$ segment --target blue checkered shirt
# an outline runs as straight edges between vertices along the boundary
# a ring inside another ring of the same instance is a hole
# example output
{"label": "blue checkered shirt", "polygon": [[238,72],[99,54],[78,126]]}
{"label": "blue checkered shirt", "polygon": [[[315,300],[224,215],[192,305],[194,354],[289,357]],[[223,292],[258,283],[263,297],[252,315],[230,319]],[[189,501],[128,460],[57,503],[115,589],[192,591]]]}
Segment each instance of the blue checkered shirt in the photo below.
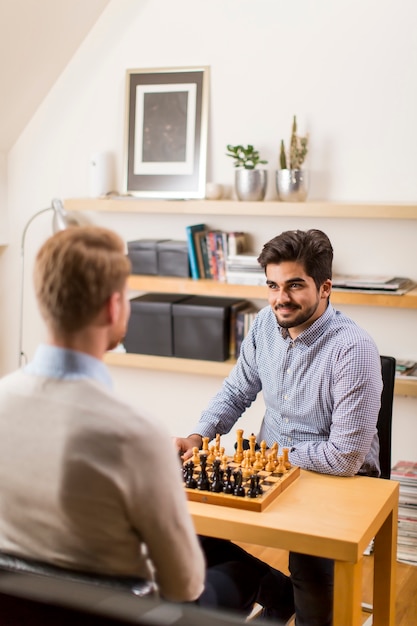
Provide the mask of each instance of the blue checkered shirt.
{"label": "blue checkered shirt", "polygon": [[241,348],[240,358],[220,390],[203,413],[194,432],[213,439],[215,435],[228,433],[262,390],[266,409],[257,439],[266,441],[269,448],[274,442],[290,448],[289,461],[301,468],[334,475],[349,476],[357,473],[379,476],[379,443],[376,427],[382,388],[380,357],[373,339],[352,320],[329,305],[324,314],[293,341],[287,330],[280,327],[270,306],[263,308],[257,315]]}

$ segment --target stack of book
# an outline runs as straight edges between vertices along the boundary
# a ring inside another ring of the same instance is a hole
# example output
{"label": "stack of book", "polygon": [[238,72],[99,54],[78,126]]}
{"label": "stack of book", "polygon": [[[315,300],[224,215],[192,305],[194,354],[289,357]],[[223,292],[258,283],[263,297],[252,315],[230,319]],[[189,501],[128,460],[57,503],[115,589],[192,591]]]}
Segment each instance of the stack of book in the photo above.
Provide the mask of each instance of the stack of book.
{"label": "stack of book", "polygon": [[403,359],[396,359],[396,376],[399,377],[404,377],[404,376],[412,378],[417,378],[417,362],[413,360]]}
{"label": "stack of book", "polygon": [[399,481],[400,485],[399,505],[398,514],[398,532],[397,559],[408,564],[417,565],[417,462],[405,461],[400,461],[391,469],[391,479]]}
{"label": "stack of book", "polygon": [[235,255],[229,254],[226,260],[226,283],[236,284],[255,285],[265,286],[266,282],[265,273],[257,261],[259,255],[254,253],[244,252],[245,253]]}
{"label": "stack of book", "polygon": [[235,307],[237,309],[231,311],[231,323],[230,346],[230,357],[236,359],[239,357],[242,341],[246,336],[255,317],[259,310],[255,305],[247,301],[244,305]]}
{"label": "stack of book", "polygon": [[335,274],[332,280],[333,288],[340,291],[353,291],[377,294],[383,294],[402,295],[416,286],[415,281],[405,277],[398,277],[390,275],[379,276],[373,275],[351,275]]}
{"label": "stack of book", "polygon": [[238,255],[246,249],[247,244],[245,232],[237,231],[232,231],[210,230],[204,223],[186,226],[186,231],[191,275],[193,279],[197,279],[204,278],[226,282],[226,260],[229,254],[234,255]]}

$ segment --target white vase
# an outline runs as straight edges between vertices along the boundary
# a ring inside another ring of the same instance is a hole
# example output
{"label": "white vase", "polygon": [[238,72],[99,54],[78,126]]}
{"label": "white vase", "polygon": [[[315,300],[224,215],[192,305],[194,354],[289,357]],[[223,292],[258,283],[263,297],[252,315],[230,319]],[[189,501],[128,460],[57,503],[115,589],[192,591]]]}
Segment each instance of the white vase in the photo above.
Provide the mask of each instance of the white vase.
{"label": "white vase", "polygon": [[306,171],[299,169],[281,169],[276,171],[276,187],[279,199],[282,201],[291,202],[303,201],[306,199],[308,191],[308,174]]}
{"label": "white vase", "polygon": [[250,170],[248,169],[237,169],[235,172],[235,188],[238,199],[244,201],[260,201],[264,199],[266,193],[267,183],[267,170],[257,169]]}

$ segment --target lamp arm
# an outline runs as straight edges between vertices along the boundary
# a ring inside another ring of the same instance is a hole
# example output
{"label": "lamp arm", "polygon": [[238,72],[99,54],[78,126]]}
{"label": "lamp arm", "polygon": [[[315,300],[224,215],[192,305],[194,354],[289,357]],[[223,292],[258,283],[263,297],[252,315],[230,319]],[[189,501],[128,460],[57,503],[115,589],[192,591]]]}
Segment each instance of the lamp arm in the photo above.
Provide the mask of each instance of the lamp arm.
{"label": "lamp arm", "polygon": [[24,294],[24,260],[25,244],[26,234],[29,227],[34,220],[39,216],[44,213],[49,211],[54,210],[51,206],[41,210],[34,214],[28,221],[25,226],[22,234],[21,245],[21,262],[20,297],[19,326],[19,367],[23,366],[22,365],[22,361],[25,356],[22,345],[23,337],[23,316]]}
{"label": "lamp arm", "polygon": [[46,208],[39,211],[33,215],[31,217],[28,221],[25,226],[22,234],[21,245],[21,256],[24,257],[24,249],[26,234],[29,227],[34,220],[39,216],[44,213],[49,211],[54,210],[51,206]]}

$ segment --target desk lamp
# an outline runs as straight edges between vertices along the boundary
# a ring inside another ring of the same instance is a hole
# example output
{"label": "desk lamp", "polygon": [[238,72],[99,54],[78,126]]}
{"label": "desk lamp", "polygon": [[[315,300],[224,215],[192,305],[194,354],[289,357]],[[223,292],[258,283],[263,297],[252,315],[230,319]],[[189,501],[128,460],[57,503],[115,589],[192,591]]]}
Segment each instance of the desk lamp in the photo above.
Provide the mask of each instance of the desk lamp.
{"label": "desk lamp", "polygon": [[79,226],[82,220],[77,216],[68,213],[65,209],[61,200],[56,198],[51,201],[51,206],[43,209],[34,214],[28,221],[25,226],[23,231],[21,243],[21,281],[19,325],[19,367],[23,366],[23,357],[26,362],[26,356],[22,349],[23,325],[23,312],[24,290],[24,268],[25,242],[27,231],[32,222],[40,215],[49,211],[53,211],[53,216],[52,227],[54,233],[58,231],[63,230],[70,226]]}

